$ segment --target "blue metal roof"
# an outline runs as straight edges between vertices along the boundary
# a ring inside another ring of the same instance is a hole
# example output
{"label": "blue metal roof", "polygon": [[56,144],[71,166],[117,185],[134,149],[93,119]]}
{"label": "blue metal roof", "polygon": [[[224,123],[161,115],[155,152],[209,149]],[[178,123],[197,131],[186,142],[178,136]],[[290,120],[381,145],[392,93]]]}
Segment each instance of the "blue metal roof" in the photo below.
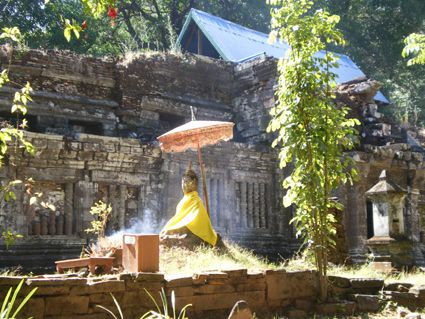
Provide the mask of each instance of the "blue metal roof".
{"label": "blue metal roof", "polygon": [[[261,54],[265,54],[277,58],[282,58],[289,47],[286,43],[280,42],[276,42],[271,45],[268,41],[268,34],[253,30],[199,10],[192,8],[181,31],[177,41],[181,45],[191,22],[195,22],[196,24],[221,57],[225,60],[239,63]],[[337,82],[342,83],[361,77],[366,76],[360,69],[348,56],[341,54],[336,54],[339,59],[339,68],[332,70],[337,76]],[[382,93],[378,92],[374,99],[388,104],[389,102]],[[320,52],[318,56],[325,54]]]}

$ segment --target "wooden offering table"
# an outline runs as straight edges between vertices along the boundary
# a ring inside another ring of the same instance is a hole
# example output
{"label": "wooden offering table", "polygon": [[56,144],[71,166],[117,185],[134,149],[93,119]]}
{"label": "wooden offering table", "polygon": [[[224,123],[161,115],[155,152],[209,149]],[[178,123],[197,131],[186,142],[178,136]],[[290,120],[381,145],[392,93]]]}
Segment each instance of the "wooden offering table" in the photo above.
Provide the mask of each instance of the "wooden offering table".
{"label": "wooden offering table", "polygon": [[63,273],[63,269],[88,267],[91,274],[94,275],[96,266],[103,266],[105,273],[111,273],[112,269],[114,257],[86,257],[88,258],[83,258],[63,260],[55,262],[57,271],[59,273]]}

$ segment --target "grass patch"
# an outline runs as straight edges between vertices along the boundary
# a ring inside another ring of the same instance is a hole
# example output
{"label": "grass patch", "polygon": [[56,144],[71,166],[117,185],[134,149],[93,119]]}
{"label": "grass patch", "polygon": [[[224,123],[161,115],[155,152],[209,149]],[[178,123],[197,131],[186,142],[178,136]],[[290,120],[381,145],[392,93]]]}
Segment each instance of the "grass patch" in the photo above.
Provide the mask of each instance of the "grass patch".
{"label": "grass patch", "polygon": [[331,266],[329,272],[330,275],[340,276],[344,277],[353,278],[380,278],[384,279],[386,283],[398,282],[409,283],[415,285],[425,285],[425,272],[420,269],[416,268],[411,269],[408,271],[402,271],[390,274],[378,271],[369,264],[363,264],[365,265],[337,266]]}
{"label": "grass patch", "polygon": [[275,263],[270,262],[266,259],[256,255],[251,251],[234,244],[226,242],[227,251],[223,251],[209,247],[203,246],[197,247],[193,252],[187,249],[174,247],[172,248],[162,248],[160,256],[160,271],[170,274],[188,274],[205,271],[229,270],[245,268],[251,271],[255,271],[269,269],[283,269],[283,264]]}
{"label": "grass patch", "polygon": [[[283,269],[287,271],[299,271],[315,269],[315,265],[306,254],[299,254],[290,259],[275,263],[255,254],[251,251],[243,248],[233,243],[226,242],[227,249],[224,251],[205,246],[201,246],[192,251],[187,249],[177,247],[169,248],[162,248],[160,255],[160,271],[169,274],[190,274],[205,271],[214,271],[246,268],[250,271],[260,271],[268,269]],[[414,269],[391,274],[380,272],[375,269],[369,264],[344,266],[332,265],[329,266],[328,274],[338,276],[350,278],[379,278],[384,279],[386,283],[397,282],[410,283],[416,285],[425,285],[425,272],[419,269]]]}

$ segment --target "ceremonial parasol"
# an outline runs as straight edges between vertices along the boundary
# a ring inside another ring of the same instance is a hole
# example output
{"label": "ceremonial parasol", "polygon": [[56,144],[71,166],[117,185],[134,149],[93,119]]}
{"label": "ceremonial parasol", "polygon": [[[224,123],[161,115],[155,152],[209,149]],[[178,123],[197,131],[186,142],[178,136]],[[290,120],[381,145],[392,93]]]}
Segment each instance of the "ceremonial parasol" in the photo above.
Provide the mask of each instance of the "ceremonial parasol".
{"label": "ceremonial parasol", "polygon": [[233,138],[233,129],[234,123],[230,122],[214,121],[201,121],[195,120],[192,113],[192,121],[178,127],[158,137],[162,151],[167,152],[182,152],[188,149],[198,150],[198,158],[203,184],[203,191],[207,213],[209,214],[209,209],[208,198],[205,174],[204,165],[201,152],[201,147],[218,143],[220,141],[226,141]]}

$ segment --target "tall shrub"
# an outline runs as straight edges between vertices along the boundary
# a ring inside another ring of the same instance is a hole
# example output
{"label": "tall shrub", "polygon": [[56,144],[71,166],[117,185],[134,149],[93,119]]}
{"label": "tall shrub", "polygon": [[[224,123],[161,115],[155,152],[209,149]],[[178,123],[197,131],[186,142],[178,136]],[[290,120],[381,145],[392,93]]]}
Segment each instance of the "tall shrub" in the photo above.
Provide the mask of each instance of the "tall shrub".
{"label": "tall shrub", "polygon": [[335,27],[340,18],[323,10],[312,11],[313,1],[303,0],[268,0],[274,6],[271,23],[272,27],[271,38],[275,41],[283,41],[289,44],[290,48],[283,59],[279,60],[278,69],[279,75],[276,96],[277,102],[271,113],[272,118],[267,131],[277,133],[272,146],[280,149],[279,156],[281,168],[293,162],[293,172],[284,180],[283,185],[287,190],[283,200],[285,206],[295,205],[296,211],[293,221],[297,227],[298,233],[309,245],[314,255],[320,281],[320,300],[327,299],[327,265],[329,248],[334,244],[332,237],[335,233],[334,216],[332,212],[335,208],[342,209],[341,204],[331,199],[331,193],[341,184],[351,180],[356,173],[351,158],[344,156],[344,151],[352,148],[354,143],[355,125],[359,124],[358,120],[346,118],[348,111],[345,107],[337,108],[334,103],[336,83],[336,75],[331,71],[338,66],[337,59],[332,53],[325,51],[328,44],[340,45],[345,44],[342,35]]}

